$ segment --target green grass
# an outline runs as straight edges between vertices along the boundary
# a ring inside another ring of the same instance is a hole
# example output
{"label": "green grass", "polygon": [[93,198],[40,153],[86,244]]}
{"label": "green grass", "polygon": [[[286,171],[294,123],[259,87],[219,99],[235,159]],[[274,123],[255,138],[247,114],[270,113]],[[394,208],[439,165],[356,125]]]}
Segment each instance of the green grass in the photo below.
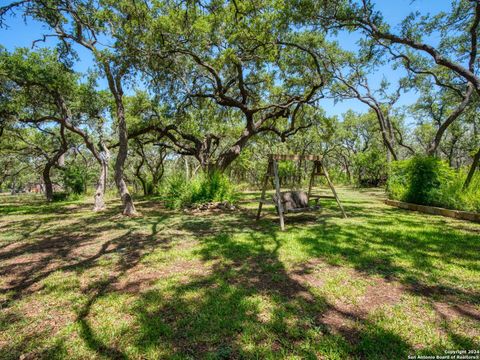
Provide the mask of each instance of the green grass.
{"label": "green grass", "polygon": [[342,219],[334,202],[328,201],[320,214],[287,215],[285,232],[280,231],[272,209],[258,222],[254,221],[257,193],[245,193],[240,201],[243,211],[196,215],[166,210],[157,200],[141,199],[136,204],[142,217],[126,218],[119,215],[119,203],[113,202],[105,213],[91,213],[91,204],[82,201],[44,205],[35,197],[0,197],[0,359],[16,359],[22,354],[28,358],[79,359],[129,358],[134,359],[228,359],[232,358],[343,359],[404,359],[413,354],[443,354],[444,350],[479,349],[480,342],[480,225],[388,207],[383,204],[381,191],[340,189],[340,194],[350,218]]}

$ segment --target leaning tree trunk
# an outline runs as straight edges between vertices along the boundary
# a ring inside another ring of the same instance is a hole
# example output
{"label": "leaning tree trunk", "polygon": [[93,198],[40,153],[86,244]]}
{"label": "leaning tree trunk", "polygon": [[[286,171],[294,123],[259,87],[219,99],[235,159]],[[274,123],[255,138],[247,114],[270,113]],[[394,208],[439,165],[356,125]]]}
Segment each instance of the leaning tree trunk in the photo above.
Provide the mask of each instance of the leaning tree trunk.
{"label": "leaning tree trunk", "polygon": [[96,189],[94,197],[94,206],[93,211],[102,211],[106,209],[106,205],[104,199],[108,174],[108,162],[110,158],[110,154],[107,148],[102,144],[103,150],[99,155],[100,159],[101,170]]}
{"label": "leaning tree trunk", "polygon": [[469,103],[473,92],[473,85],[470,83],[467,84],[467,90],[461,103],[453,111],[443,123],[441,124],[436,133],[434,139],[427,150],[427,154],[430,156],[435,156],[440,145],[443,136],[448,127],[462,114]]}
{"label": "leaning tree trunk", "polygon": [[475,173],[480,164],[480,148],[474,156],[472,164],[470,168],[466,179],[463,187],[466,189],[468,188]]}
{"label": "leaning tree trunk", "polygon": [[54,157],[48,160],[44,168],[42,175],[44,183],[45,189],[45,194],[47,202],[49,202],[53,201],[53,184],[51,180],[50,173],[52,168],[58,164],[58,160],[63,156],[66,151],[67,150],[62,147],[55,155]]}
{"label": "leaning tree trunk", "polygon": [[212,166],[210,170],[215,170],[223,173],[234,160],[238,158],[241,152],[246,145],[248,141],[254,134],[250,130],[245,129],[241,137],[231,146],[220,154],[216,163]]}

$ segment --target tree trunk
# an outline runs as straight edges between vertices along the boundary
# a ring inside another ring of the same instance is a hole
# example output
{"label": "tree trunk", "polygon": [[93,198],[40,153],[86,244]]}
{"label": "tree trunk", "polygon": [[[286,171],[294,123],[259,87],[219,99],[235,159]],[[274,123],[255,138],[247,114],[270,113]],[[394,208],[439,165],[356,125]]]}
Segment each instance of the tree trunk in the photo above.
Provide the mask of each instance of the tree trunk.
{"label": "tree trunk", "polygon": [[473,84],[469,83],[464,97],[461,103],[454,110],[448,117],[443,124],[441,124],[436,133],[435,137],[427,151],[428,156],[435,156],[443,136],[448,127],[462,114],[469,103],[473,92]]}
{"label": "tree trunk", "polygon": [[350,184],[354,183],[353,182],[353,176],[351,172],[350,167],[346,158],[344,158],[344,164],[347,177]]}
{"label": "tree trunk", "polygon": [[472,164],[470,168],[466,179],[463,187],[466,189],[470,186],[471,180],[472,180],[476,170],[479,166],[480,162],[480,147],[479,149],[475,155],[474,156]]}
{"label": "tree trunk", "polygon": [[136,210],[131,196],[124,179],[124,165],[127,157],[128,147],[128,135],[124,109],[122,96],[124,95],[121,86],[121,79],[118,75],[114,76],[108,63],[104,63],[105,72],[106,74],[110,89],[115,100],[117,120],[118,122],[119,149],[115,164],[115,170],[114,179],[122,201],[123,207],[123,215],[130,216],[136,215]]}
{"label": "tree trunk", "polygon": [[385,125],[386,121],[384,116],[380,109],[374,108],[375,113],[376,113],[380,128],[384,144],[385,144],[387,151],[387,162],[390,163],[392,158],[397,162],[398,158],[393,145],[393,138],[390,138],[390,131],[388,130],[389,126]]}
{"label": "tree trunk", "polygon": [[448,154],[448,158],[449,166],[452,167],[453,167],[454,153],[454,145],[452,145],[450,149]]}
{"label": "tree trunk", "polygon": [[123,127],[125,129],[119,131],[120,142],[119,153],[118,153],[115,165],[115,182],[119,191],[123,206],[123,215],[130,216],[136,215],[136,210],[134,205],[133,200],[129,192],[126,184],[124,180],[124,165],[127,155],[127,145],[126,128],[125,119],[123,119],[123,125],[121,125],[119,120],[119,128]]}
{"label": "tree trunk", "polygon": [[102,144],[103,150],[99,155],[100,159],[101,170],[100,175],[98,180],[94,197],[94,206],[93,211],[102,211],[106,209],[106,207],[104,199],[104,195],[106,190],[106,186],[108,175],[108,162],[110,158],[110,154],[107,148]]}
{"label": "tree trunk", "polygon": [[165,157],[167,156],[167,152],[162,150],[160,150],[160,156],[155,165],[151,166],[147,159],[146,163],[152,174],[152,194],[157,194],[159,193],[159,189],[158,189],[160,181],[162,178],[164,174],[165,169],[164,164]]}
{"label": "tree trunk", "polygon": [[106,187],[107,169],[107,168],[106,164],[102,164],[101,168],[101,172],[98,180],[94,197],[94,206],[93,211],[98,212],[98,211],[102,211],[106,209],[106,207],[104,199],[104,195]]}
{"label": "tree trunk", "polygon": [[53,201],[53,185],[50,176],[50,171],[53,165],[51,162],[47,162],[47,163],[44,168],[42,176],[43,178],[45,189],[45,194],[47,202],[49,202]]}
{"label": "tree trunk", "polygon": [[144,196],[149,195],[148,188],[147,190],[147,185],[145,180],[141,175],[141,171],[143,166],[145,162],[145,158],[144,158],[142,153],[140,151],[140,161],[136,167],[135,168],[135,174],[134,172],[135,177],[139,180],[142,186],[143,194]]}
{"label": "tree trunk", "polygon": [[161,167],[157,168],[157,171],[152,174],[152,194],[158,194],[158,188],[160,181],[160,180],[163,176],[164,170],[163,164]]}
{"label": "tree trunk", "polygon": [[390,164],[391,162],[391,158],[392,154],[390,150],[388,149],[390,149],[387,145],[386,152],[386,160],[387,164]]}
{"label": "tree trunk", "polygon": [[374,104],[367,101],[363,101],[360,97],[359,99],[371,108],[375,112],[379,125],[383,141],[386,148],[388,152],[387,155],[387,162],[390,163],[391,159],[388,154],[390,154],[393,160],[397,161],[398,157],[395,151],[393,143],[394,143],[393,130],[390,121],[386,118],[378,104]]}
{"label": "tree trunk", "polygon": [[228,149],[221,153],[215,165],[210,167],[223,173],[233,161],[238,157],[250,138],[255,134],[246,129],[240,138]]}
{"label": "tree trunk", "polygon": [[58,150],[54,157],[47,161],[47,162],[44,168],[42,175],[45,187],[45,194],[47,202],[49,202],[53,201],[53,184],[51,180],[50,173],[51,169],[58,163],[58,159],[63,156],[67,149],[65,149],[67,148],[62,146],[62,148]]}
{"label": "tree trunk", "polygon": [[142,187],[143,195],[145,196],[149,195],[149,193],[146,182],[143,178],[139,177],[138,177],[141,183]]}
{"label": "tree trunk", "polygon": [[140,176],[142,175],[136,174],[135,175],[140,182],[142,187],[143,195],[145,196],[149,195],[149,193],[147,187],[146,181]]}
{"label": "tree trunk", "polygon": [[61,143],[60,147],[52,158],[48,159],[42,174],[45,187],[45,191],[46,199],[50,203],[53,199],[53,185],[50,176],[50,172],[53,166],[57,166],[59,167],[63,160],[59,160],[64,158],[64,154],[68,151],[68,144],[65,138],[65,128],[63,124],[61,124],[60,131],[60,139]]}

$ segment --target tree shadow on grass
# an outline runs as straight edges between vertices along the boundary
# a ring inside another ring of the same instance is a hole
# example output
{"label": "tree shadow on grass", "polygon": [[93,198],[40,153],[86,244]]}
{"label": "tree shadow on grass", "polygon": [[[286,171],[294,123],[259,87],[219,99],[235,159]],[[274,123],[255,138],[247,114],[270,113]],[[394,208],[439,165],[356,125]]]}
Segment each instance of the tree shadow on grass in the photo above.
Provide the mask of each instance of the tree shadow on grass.
{"label": "tree shadow on grass", "polygon": [[[155,249],[163,249],[167,251],[172,245],[172,239],[160,236],[160,224],[167,219],[166,215],[148,219],[137,219],[144,226],[149,226],[151,230],[149,234],[137,233],[133,230],[121,231],[120,235],[99,243],[95,243],[94,252],[83,256],[75,254],[75,250],[80,246],[93,242],[101,231],[108,230],[115,226],[111,223],[92,227],[92,223],[101,222],[110,219],[112,213],[102,213],[91,218],[79,220],[72,228],[81,230],[83,236],[75,236],[58,233],[42,237],[39,241],[23,244],[1,254],[1,260],[16,259],[20,256],[33,257],[27,269],[23,270],[16,264],[6,265],[2,262],[0,270],[2,274],[15,273],[15,279],[5,288],[0,290],[0,294],[4,294],[7,298],[1,305],[2,311],[6,313],[12,309],[16,302],[35,292],[41,292],[44,296],[57,289],[51,286],[45,287],[41,282],[56,272],[64,273],[73,272],[78,276],[90,269],[100,268],[98,263],[110,255],[119,255],[118,260],[109,266],[107,276],[93,281],[84,288],[75,285],[75,291],[80,291],[79,297],[84,298],[74,321],[79,327],[79,335],[84,341],[87,347],[107,358],[123,359],[127,357],[121,350],[106,344],[96,336],[88,320],[91,309],[100,298],[113,291],[110,286],[131,269],[137,266],[141,260]],[[27,349],[35,348],[35,344],[32,339],[26,338],[19,344],[6,345],[0,350],[12,358],[16,358]],[[34,337],[39,341],[46,336],[41,332],[45,329],[39,329]],[[42,350],[42,356],[55,350],[51,347]],[[34,254],[44,254],[42,258],[36,260]],[[40,355],[34,350],[30,355]]]}
{"label": "tree shadow on grass", "polygon": [[66,202],[58,202],[48,203],[44,202],[21,204],[4,204],[0,203],[0,215],[20,215],[53,214],[60,215],[67,214],[71,212],[73,207],[77,210],[85,210],[93,208],[92,204],[82,202],[78,201],[70,201]]}
{"label": "tree shadow on grass", "polygon": [[[346,222],[342,224],[324,221],[305,230],[299,240],[310,255],[321,258],[330,263],[347,265],[363,273],[379,275],[388,280],[398,280],[412,293],[426,297],[447,299],[455,303],[467,302],[480,305],[480,295],[477,291],[465,289],[455,285],[459,282],[455,274],[445,269],[447,265],[453,265],[460,269],[480,271],[480,244],[478,236],[474,232],[460,233],[456,230],[438,226],[442,222],[419,226],[417,221],[396,216],[396,211],[392,214],[384,215],[382,220],[370,219],[361,223],[356,222],[352,224]],[[472,283],[472,290],[480,285]]]}
{"label": "tree shadow on grass", "polygon": [[[97,266],[97,261],[107,255],[114,254],[120,254],[123,261],[128,261],[128,257],[137,257],[140,253],[147,252],[165,240],[156,236],[159,231],[158,226],[168,218],[165,214],[156,216],[148,220],[138,219],[142,226],[150,225],[152,231],[148,237],[143,234],[135,235],[131,226],[125,226],[120,222],[111,221],[116,215],[115,210],[111,210],[82,219],[68,225],[67,229],[59,228],[51,232],[46,226],[44,231],[36,234],[39,239],[35,241],[21,242],[17,246],[0,249],[0,275],[13,277],[0,290],[0,294],[8,295],[8,301],[1,306],[7,306],[10,301],[19,299],[29,293],[28,289],[39,283],[56,271],[82,271]],[[121,234],[100,242],[98,236],[103,232],[108,233],[115,229]],[[85,247],[85,252],[79,253],[78,248]],[[33,291],[39,291],[36,287]]]}
{"label": "tree shadow on grass", "polygon": [[[166,357],[173,356],[180,358],[258,358],[298,356],[313,359],[320,355],[335,354],[340,358],[362,355],[366,358],[405,358],[411,348],[400,336],[376,325],[360,314],[344,312],[291,276],[279,258],[278,251],[282,245],[276,234],[260,235],[251,232],[246,240],[239,241],[231,234],[223,232],[215,236],[199,236],[200,246],[198,254],[205,263],[213,264],[207,273],[192,277],[186,282],[176,282],[164,289],[154,289],[142,295],[133,309],[140,327],[135,346],[143,353],[167,351]],[[350,327],[343,326],[342,322],[327,326],[322,319],[323,315],[334,312],[342,319],[350,319],[354,324]],[[207,219],[204,227],[210,227],[210,223]],[[185,225],[190,228],[191,222]]]}
{"label": "tree shadow on grass", "polygon": [[[445,302],[456,308],[456,312],[470,321],[478,321],[480,313],[467,305],[480,304],[480,294],[474,290],[464,289],[455,274],[443,267],[450,264],[462,269],[477,270],[480,262],[479,240],[475,231],[459,232],[457,228],[445,228],[443,219],[439,218],[429,222],[397,209],[380,209],[367,214],[358,210],[362,217],[360,224],[356,221],[341,223],[337,216],[328,213],[313,225],[301,217],[292,217],[282,239],[288,238],[288,233],[296,233],[299,242],[311,258],[319,258],[333,265],[348,266],[368,276],[380,276],[388,281],[399,282],[405,292],[420,297],[433,304],[437,301]],[[205,261],[219,261],[210,276],[199,280],[199,288],[205,284],[226,284],[230,287],[213,286],[213,294],[202,294],[200,303],[211,296],[213,304],[233,287],[237,294],[241,292],[244,299],[256,294],[266,295],[276,306],[289,310],[291,316],[305,316],[314,328],[322,328],[322,321],[318,319],[319,315],[334,311],[342,318],[350,318],[360,325],[359,329],[337,329],[344,339],[355,339],[354,344],[336,343],[336,350],[347,348],[350,355],[368,358],[405,358],[406,354],[419,353],[427,354],[442,353],[444,349],[436,348],[413,349],[399,336],[370,322],[358,314],[350,314],[305,289],[290,276],[279,259],[277,252],[283,240],[277,240],[278,226],[273,222],[265,219],[255,225],[251,217],[233,220],[229,225],[208,219],[195,219],[184,222],[183,227],[200,237],[202,248],[199,253]],[[242,312],[253,317],[239,317],[243,320],[234,320],[235,328],[240,325],[243,329],[260,324],[260,331],[285,340],[287,347],[279,346],[284,352],[298,341],[269,327],[270,322],[260,322],[261,310],[257,308]],[[470,338],[450,327],[446,321],[440,328],[458,348],[474,348],[475,342]],[[308,305],[288,306],[292,299],[304,298],[305,293],[316,304],[322,304],[321,308],[310,312]],[[239,346],[238,335],[231,337],[229,348],[236,349],[235,354],[245,354],[245,347]],[[233,238],[237,234],[249,235],[253,240],[244,244]],[[175,308],[173,319],[181,315],[182,309],[192,307],[187,303]],[[174,298],[182,297],[185,288],[181,286],[174,289]],[[195,350],[209,355],[213,350],[206,345]],[[277,322],[278,328],[294,329],[289,322],[285,325],[283,321]],[[204,311],[203,305],[190,313],[188,317]],[[216,332],[230,331],[220,325]],[[313,356],[313,352],[305,352],[303,356]],[[257,232],[259,223],[263,230],[261,234]],[[260,352],[261,344],[252,346]],[[212,303],[205,303],[206,309],[212,307]],[[267,350],[260,356],[264,356],[274,350]],[[173,347],[180,350],[183,346],[179,344]],[[233,304],[232,308],[241,308],[239,304]],[[178,323],[170,324],[178,330]],[[478,288],[478,284],[473,284],[472,289]],[[384,353],[379,353],[380,348],[384,348]]]}
{"label": "tree shadow on grass", "polygon": [[[58,229],[51,233],[40,233],[41,239],[35,243],[24,243],[0,253],[2,262],[25,254],[44,253],[48,255],[43,262],[20,274],[19,282],[9,289],[15,299],[21,298],[29,288],[39,283],[55,271],[73,271],[77,273],[96,268],[105,256],[119,254],[118,260],[109,269],[108,276],[92,283],[81,291],[86,300],[78,310],[75,321],[80,327],[79,335],[87,347],[106,358],[127,358],[132,347],[142,356],[170,358],[277,358],[293,356],[313,359],[320,355],[329,358],[404,359],[409,354],[417,352],[403,337],[362,313],[345,310],[301,281],[285,266],[281,253],[287,242],[296,242],[309,258],[321,259],[327,263],[350,267],[362,273],[400,281],[407,291],[427,299],[448,299],[455,304],[479,302],[477,293],[456,288],[454,275],[438,267],[438,260],[455,265],[460,254],[465,254],[459,266],[472,267],[479,261],[478,242],[475,234],[446,229],[436,222],[425,227],[419,226],[423,222],[394,209],[367,209],[355,204],[346,204],[358,219],[342,221],[337,214],[328,212],[319,219],[299,216],[289,217],[286,233],[279,232],[276,219],[266,218],[256,223],[251,212],[201,216],[180,216],[178,229],[196,240],[195,254],[204,270],[184,278],[174,273],[158,278],[158,286],[144,292],[137,292],[131,310],[136,322],[128,348],[105,341],[94,325],[91,310],[100,299],[119,290],[111,286],[142,260],[145,255],[156,249],[169,250],[174,240],[171,235],[162,235],[162,225],[169,214],[159,209],[146,209],[144,218],[107,223],[115,214],[109,212],[82,219],[73,224],[75,235],[62,234]],[[118,235],[97,244],[96,251],[83,259],[74,254],[74,249],[96,239],[100,232],[118,229]],[[459,348],[473,348],[471,339],[445,324],[442,329]],[[308,272],[308,263],[299,263],[297,273]],[[444,350],[437,347],[422,350],[427,354]],[[466,311],[464,316],[474,319],[477,313]],[[1,270],[6,274],[14,269],[5,267]],[[401,232],[392,225],[405,227]]]}
{"label": "tree shadow on grass", "polygon": [[[449,265],[476,271],[480,270],[480,242],[476,231],[464,231],[455,227],[447,227],[443,218],[425,219],[399,209],[387,208],[359,211],[357,215],[352,216],[352,221],[344,220],[337,214],[329,212],[318,216],[310,213],[289,216],[286,221],[287,233],[298,235],[298,241],[311,257],[321,258],[334,265],[342,263],[370,275],[379,275],[388,280],[397,280],[403,283],[411,292],[428,297],[443,297],[455,302],[480,303],[480,293],[454,286],[458,281],[454,274],[445,270],[445,266]],[[255,214],[251,211],[240,216],[227,218],[223,224],[218,218],[201,217],[184,221],[183,228],[198,236],[211,236],[219,233],[234,234],[257,232],[271,235],[279,230],[276,220],[271,213],[256,223],[253,218]]]}

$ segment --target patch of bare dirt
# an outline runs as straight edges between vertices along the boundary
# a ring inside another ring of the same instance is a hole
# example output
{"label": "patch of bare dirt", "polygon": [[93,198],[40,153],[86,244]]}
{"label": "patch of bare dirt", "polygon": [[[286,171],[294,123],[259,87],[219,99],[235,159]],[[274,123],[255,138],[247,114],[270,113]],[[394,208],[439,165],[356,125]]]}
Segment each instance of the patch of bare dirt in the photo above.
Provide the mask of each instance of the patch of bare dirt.
{"label": "patch of bare dirt", "polygon": [[345,309],[342,309],[342,306],[337,307],[333,307],[320,316],[319,322],[326,326],[329,332],[336,334],[342,335],[346,340],[353,344],[359,342],[359,337],[358,332],[356,328],[356,323],[362,319],[360,314],[352,313]]}
{"label": "patch of bare dirt", "polygon": [[168,278],[177,274],[183,274],[179,281],[186,280],[193,275],[197,276],[208,274],[210,270],[204,263],[198,260],[179,260],[158,269],[153,268],[143,265],[139,265],[130,269],[119,279],[110,285],[110,288],[115,291],[130,293],[136,293],[143,292],[153,286],[156,281]]}
{"label": "patch of bare dirt", "polygon": [[[304,283],[312,287],[321,288],[325,284],[325,280],[332,274],[338,271],[338,267],[327,264],[321,260],[317,259],[313,259],[304,264],[300,267],[294,268],[289,272],[289,276],[294,280],[301,283]],[[318,276],[321,272],[322,276]]]}
{"label": "patch of bare dirt", "polygon": [[[480,310],[478,306],[457,301],[453,302],[448,292],[437,288],[433,289],[424,287],[404,285],[397,281],[380,278],[372,278],[353,269],[348,269],[348,278],[364,280],[370,283],[364,291],[362,296],[357,297],[355,303],[351,303],[346,299],[338,298],[332,302],[326,311],[319,315],[319,322],[326,326],[329,331],[340,334],[354,344],[358,339],[358,325],[366,320],[372,312],[384,306],[390,306],[400,302],[403,294],[412,294],[423,297],[425,301],[431,303],[440,319],[449,321],[459,318],[480,321]],[[293,280],[310,288],[320,288],[324,286],[326,281],[340,272],[345,272],[346,268],[329,265],[319,259],[315,259],[289,271],[289,275]],[[444,295],[446,301],[442,302],[432,300],[432,294]]]}
{"label": "patch of bare dirt", "polygon": [[[32,253],[32,254],[16,257],[7,261],[0,266],[0,274],[3,280],[0,286],[0,291],[4,292],[21,285],[22,283],[27,277],[32,276],[37,273],[47,273],[52,272],[61,267],[65,263],[60,259],[54,259],[47,253]],[[35,287],[37,288],[30,290],[38,290],[40,286]]]}
{"label": "patch of bare dirt", "polygon": [[462,317],[466,317],[480,322],[480,311],[478,307],[471,304],[452,304],[441,302],[434,302],[433,306],[438,315],[444,319],[448,321],[454,320]]}
{"label": "patch of bare dirt", "polygon": [[30,300],[22,306],[22,314],[27,318],[32,320],[31,326],[33,331],[35,329],[48,329],[49,334],[54,335],[68,324],[75,321],[76,316],[73,311],[67,311],[70,307],[68,303],[64,304],[67,306],[61,306],[61,304],[52,304],[43,302],[36,300]]}
{"label": "patch of bare dirt", "polygon": [[[384,306],[394,305],[399,302],[402,296],[403,292],[401,285],[397,283],[393,283],[383,279],[374,279],[372,285],[368,285],[363,295],[357,298],[355,304],[339,299],[335,301],[332,305],[321,317],[320,321],[329,328],[330,332],[342,334],[348,340],[353,343],[357,342],[358,338],[358,332],[356,328],[357,323],[365,320],[369,314]],[[364,277],[354,272],[353,276],[360,278]]]}
{"label": "patch of bare dirt", "polygon": [[214,273],[227,273],[234,269],[234,276],[228,278],[229,283],[233,285],[254,289],[261,293],[276,293],[290,299],[297,298],[302,298],[307,301],[314,301],[313,295],[309,292],[307,287],[289,276],[280,269],[276,272],[276,276],[272,276],[272,272],[265,270],[264,264],[275,265],[277,260],[262,256],[257,256],[246,259],[238,260],[231,263],[224,263],[220,262],[215,265],[213,269]]}
{"label": "patch of bare dirt", "polygon": [[375,279],[373,285],[369,285],[366,290],[364,296],[360,300],[359,306],[367,313],[368,313],[383,305],[392,305],[398,302],[401,298],[404,292],[402,286],[398,283],[390,281],[383,279]]}

